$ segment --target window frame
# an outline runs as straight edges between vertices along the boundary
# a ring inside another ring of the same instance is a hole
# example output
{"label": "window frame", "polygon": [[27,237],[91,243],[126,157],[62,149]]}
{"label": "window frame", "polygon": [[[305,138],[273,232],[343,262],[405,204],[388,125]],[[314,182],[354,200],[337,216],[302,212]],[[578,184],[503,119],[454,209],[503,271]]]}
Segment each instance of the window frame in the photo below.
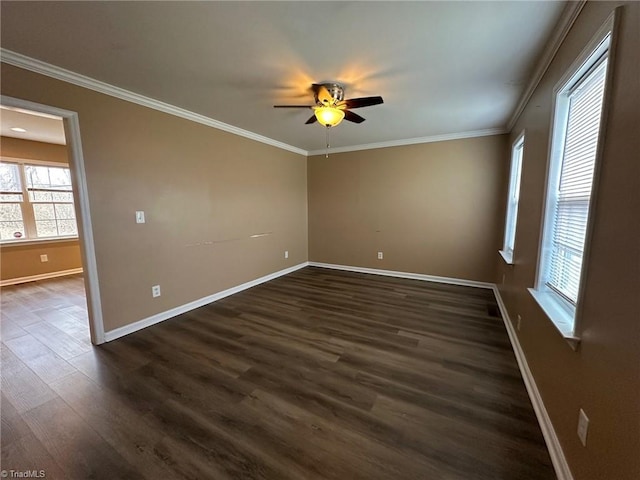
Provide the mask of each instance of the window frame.
{"label": "window frame", "polygon": [[[602,153],[605,140],[614,61],[615,31],[614,25],[616,16],[614,11],[607,19],[556,85],[553,91],[552,113],[543,212],[536,273],[535,287],[527,289],[556,328],[575,351],[579,346],[581,332],[580,323],[587,272],[587,260],[589,256],[595,209],[602,158]],[[555,201],[552,186],[559,181],[564,155],[564,143],[568,123],[569,103],[569,93],[589,75],[606,55],[608,63],[605,75],[603,99],[594,163],[594,169],[590,195],[577,299],[575,306],[550,289],[546,284],[545,274],[547,269],[549,240],[553,232],[553,220],[555,208]]]}
{"label": "window frame", "polygon": [[[25,166],[30,165],[63,168],[71,169],[70,165],[66,163],[34,159],[19,158],[4,156],[0,156],[0,162],[15,164],[19,165],[19,172],[22,185],[23,202],[20,201],[23,218],[24,227],[26,235],[22,238],[18,239],[8,239],[0,240],[0,244],[3,248],[12,245],[22,245],[59,242],[78,240],[80,235],[70,235],[46,237],[37,237],[35,216],[33,208],[33,204],[43,202],[31,202],[29,198],[29,190],[26,180]],[[79,229],[78,222],[78,213],[76,205],[76,200],[75,187],[73,184],[73,172],[70,172],[72,180],[71,192],[73,197],[73,205],[76,224],[76,228]]]}
{"label": "window frame", "polygon": [[515,245],[520,193],[525,141],[525,131],[523,130],[512,144],[511,155],[511,160],[507,201],[503,247],[499,252],[502,257],[507,264],[514,264]]}

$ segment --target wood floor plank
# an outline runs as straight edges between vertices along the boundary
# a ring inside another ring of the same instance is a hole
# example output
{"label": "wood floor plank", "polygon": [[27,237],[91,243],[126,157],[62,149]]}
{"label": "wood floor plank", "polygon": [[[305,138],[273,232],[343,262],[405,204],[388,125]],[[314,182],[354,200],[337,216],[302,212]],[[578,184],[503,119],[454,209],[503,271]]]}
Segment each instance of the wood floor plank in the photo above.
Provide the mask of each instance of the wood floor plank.
{"label": "wood floor plank", "polygon": [[4,342],[11,351],[18,357],[46,383],[49,384],[65,376],[76,372],[76,369],[56,354],[32,335],[24,335]]}
{"label": "wood floor plank", "polygon": [[86,311],[74,306],[63,307],[52,310],[44,311],[40,310],[36,313],[50,325],[52,325],[82,343],[86,343],[86,339],[90,337]]}
{"label": "wood floor plank", "polygon": [[547,478],[544,469],[539,468],[546,458],[546,452],[535,450],[530,451],[521,447],[531,441],[504,436],[451,417],[445,417],[425,409],[379,394],[372,411],[378,416],[399,425],[407,438],[416,443],[419,451],[429,451],[434,458],[449,469],[458,471],[461,475],[479,480],[492,480],[500,477],[505,463],[511,471],[518,472],[524,478],[533,480],[537,478]]}
{"label": "wood floor plank", "polygon": [[0,322],[0,339],[3,341],[19,337],[20,336],[29,334],[23,328],[18,325],[18,323],[11,319],[7,316],[3,316]]}
{"label": "wood floor plank", "polygon": [[111,479],[115,478],[144,479],[143,475],[130,465],[59,397],[28,411],[24,415],[24,419],[46,450],[61,468],[67,478]]}
{"label": "wood floor plank", "polygon": [[180,474],[163,462],[161,458],[155,454],[155,448],[165,434],[150,415],[141,415],[115,394],[106,389],[101,388],[82,373],[78,372],[72,375],[64,378],[51,386],[64,401],[116,451],[131,465],[143,472],[146,477],[151,479],[164,478],[180,478]]}
{"label": "wood floor plank", "polygon": [[81,342],[50,324],[45,321],[41,321],[24,327],[25,330],[35,337],[62,358],[67,360],[81,354],[91,350],[91,346],[85,342]]}
{"label": "wood floor plank", "polygon": [[2,392],[15,408],[21,414],[46,402],[56,398],[56,394],[48,386],[45,382],[41,379],[4,345],[0,345],[2,367],[0,370]]}
{"label": "wood floor plank", "polygon": [[0,433],[0,442],[2,446],[15,442],[25,436],[31,434],[30,430],[20,414],[17,410],[5,395],[5,394],[1,392],[0,399],[1,424]]}
{"label": "wood floor plank", "polygon": [[282,396],[258,389],[243,402],[262,413],[261,418],[266,418],[273,422],[274,417],[283,417],[295,422],[295,436],[291,441],[295,442],[295,438],[306,438],[300,446],[304,459],[314,465],[322,465],[324,478],[340,479],[401,478],[418,478],[463,480],[450,472],[438,471],[437,467],[421,458],[409,455],[400,445],[394,435],[389,436],[386,441],[380,441],[376,434],[366,428],[360,431],[347,427],[345,423],[337,422],[333,416],[318,415],[311,410],[288,400]]}
{"label": "wood floor plank", "polygon": [[[2,291],[3,329],[10,334],[2,339],[3,410],[3,461],[23,465],[32,451],[53,471],[51,478],[299,479],[372,480],[552,480],[556,476],[491,290],[308,267],[98,347],[89,344],[82,276],[34,283]],[[70,454],[79,445],[87,446],[78,456]]]}
{"label": "wood floor plank", "polygon": [[26,471],[30,473],[35,473],[36,476],[31,478],[62,479],[69,478],[62,470],[51,455],[47,451],[42,444],[30,431],[28,434],[10,443],[5,444],[3,443],[0,457],[2,470],[7,471],[8,476],[17,473],[22,474]]}

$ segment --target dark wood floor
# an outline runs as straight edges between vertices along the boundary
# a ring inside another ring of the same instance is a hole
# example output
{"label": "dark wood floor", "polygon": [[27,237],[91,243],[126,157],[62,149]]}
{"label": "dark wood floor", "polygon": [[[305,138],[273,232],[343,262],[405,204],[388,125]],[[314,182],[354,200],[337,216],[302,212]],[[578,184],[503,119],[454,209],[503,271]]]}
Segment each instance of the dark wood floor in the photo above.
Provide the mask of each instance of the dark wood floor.
{"label": "dark wood floor", "polygon": [[75,479],[390,479],[531,480],[556,478],[491,291],[370,275],[307,268],[99,347],[90,346],[81,277],[2,288],[2,470],[46,470],[46,478]]}

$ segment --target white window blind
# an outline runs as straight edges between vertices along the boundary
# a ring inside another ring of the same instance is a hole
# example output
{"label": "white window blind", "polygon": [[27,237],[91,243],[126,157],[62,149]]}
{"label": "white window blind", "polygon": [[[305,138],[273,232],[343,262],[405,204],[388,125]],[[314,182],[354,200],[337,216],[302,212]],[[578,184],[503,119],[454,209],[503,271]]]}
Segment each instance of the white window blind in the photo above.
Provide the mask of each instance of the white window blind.
{"label": "white window blind", "polygon": [[590,202],[606,75],[607,60],[605,56],[568,92],[569,106],[562,160],[553,211],[552,230],[545,282],[548,287],[557,293],[575,307],[578,295]]}

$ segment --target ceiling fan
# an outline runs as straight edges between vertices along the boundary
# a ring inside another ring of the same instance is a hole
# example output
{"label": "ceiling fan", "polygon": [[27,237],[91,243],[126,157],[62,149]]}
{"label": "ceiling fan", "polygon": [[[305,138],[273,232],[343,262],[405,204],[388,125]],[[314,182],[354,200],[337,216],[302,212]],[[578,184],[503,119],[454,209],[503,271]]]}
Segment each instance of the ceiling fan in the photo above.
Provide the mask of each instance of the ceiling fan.
{"label": "ceiling fan", "polygon": [[315,105],[274,105],[274,108],[309,108],[314,110],[314,115],[309,118],[305,123],[312,124],[317,121],[324,126],[329,127],[337,126],[343,119],[355,123],[360,124],[366,119],[351,111],[351,109],[359,108],[382,104],[383,100],[381,96],[364,97],[344,100],[344,87],[337,83],[321,83],[319,84],[312,84],[312,90],[314,94]]}

